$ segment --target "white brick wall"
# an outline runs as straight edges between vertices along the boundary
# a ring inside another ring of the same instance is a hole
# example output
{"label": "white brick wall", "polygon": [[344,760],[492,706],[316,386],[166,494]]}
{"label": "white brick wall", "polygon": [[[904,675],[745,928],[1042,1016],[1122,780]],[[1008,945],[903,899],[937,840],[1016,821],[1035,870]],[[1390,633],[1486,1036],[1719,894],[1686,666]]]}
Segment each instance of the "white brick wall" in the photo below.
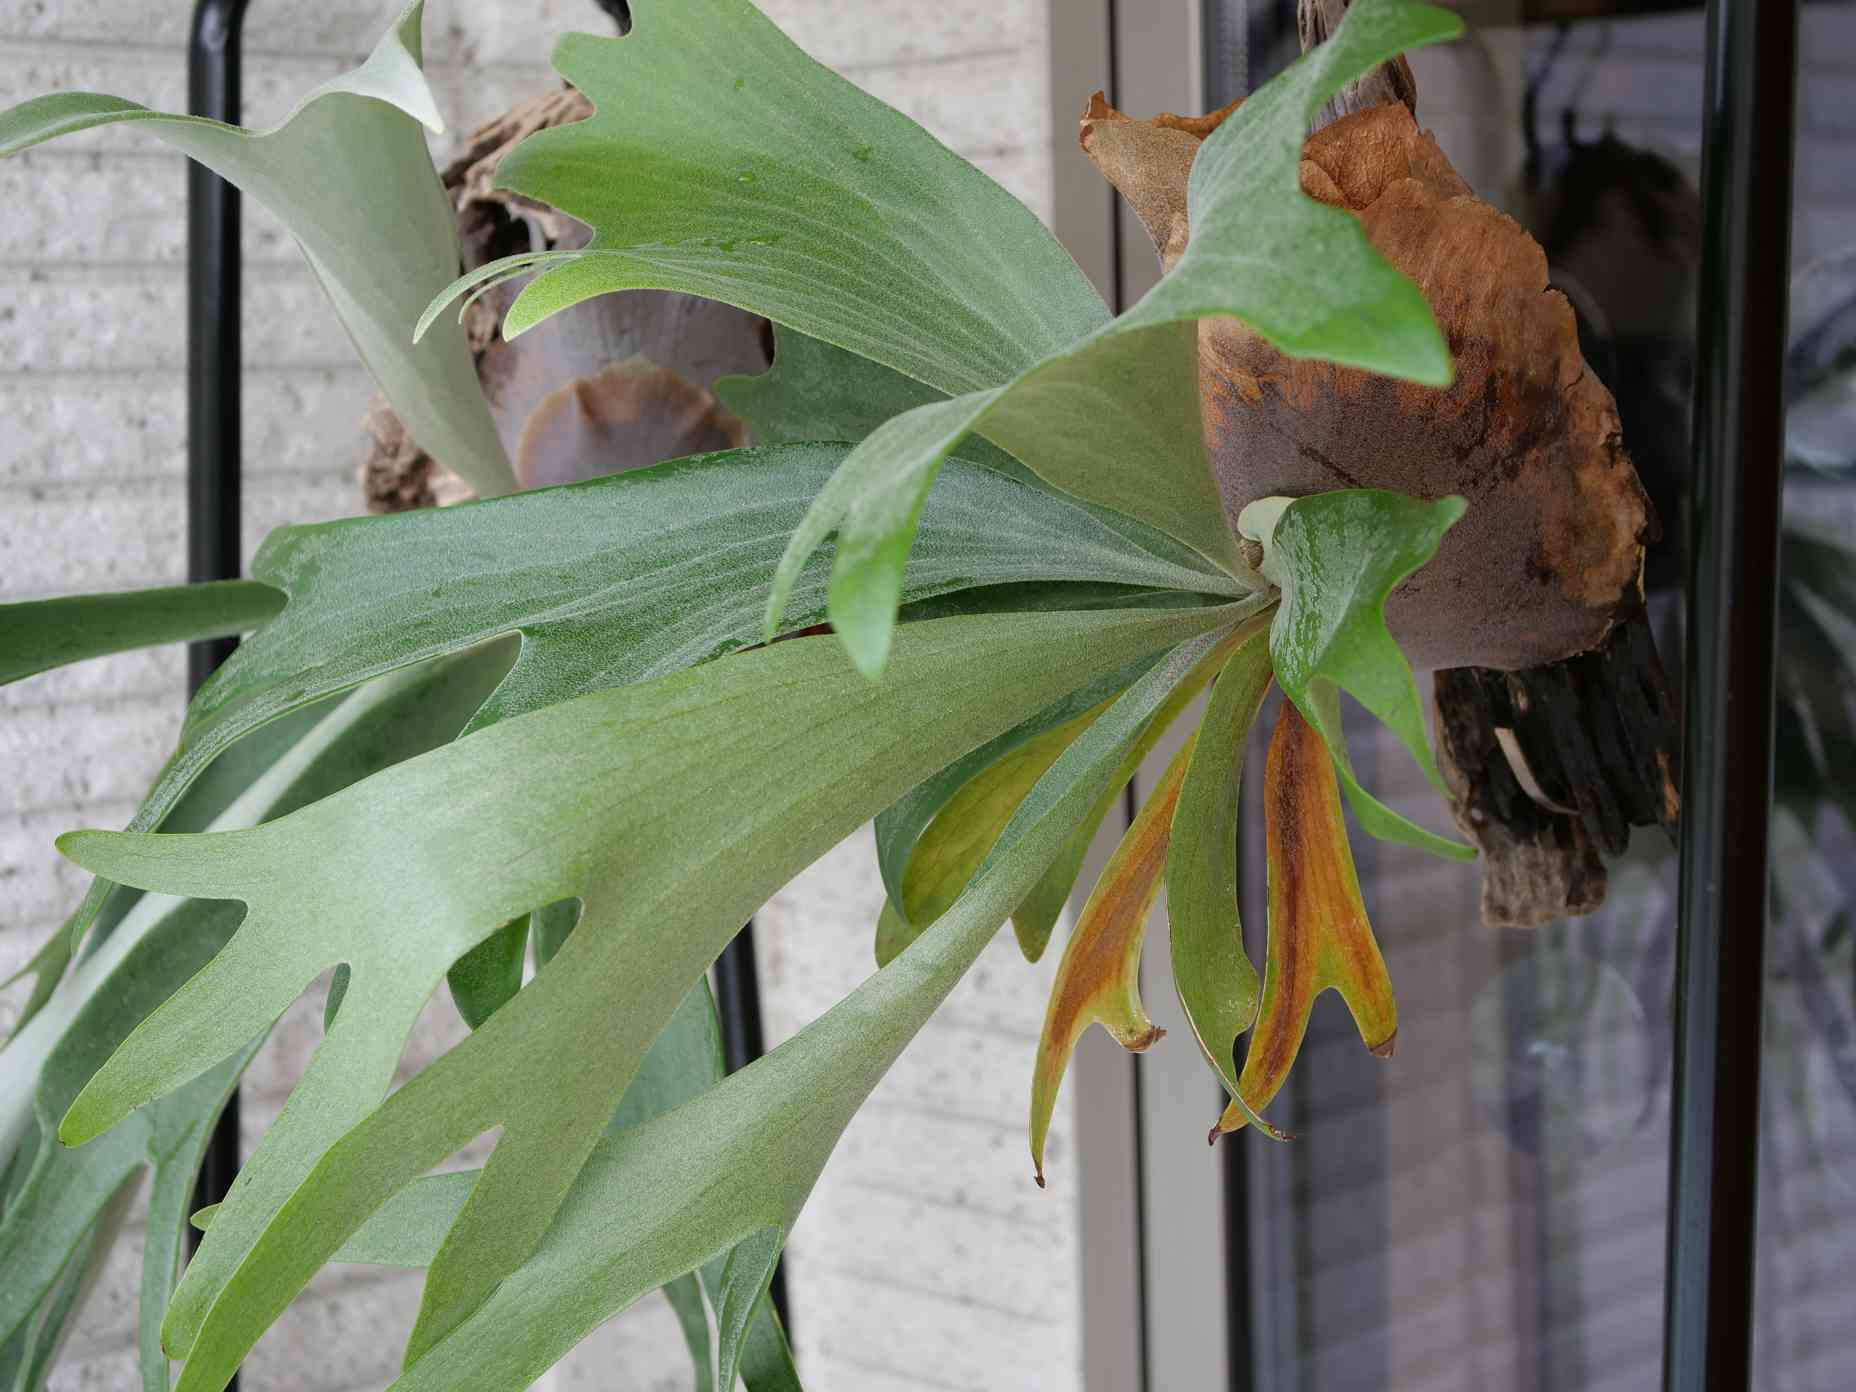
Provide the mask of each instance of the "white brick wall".
{"label": "white brick wall", "polygon": [[[790,1279],[799,1351],[812,1389],[1076,1388],[1080,1384],[1075,1200],[1031,1186],[1023,1143],[1025,1092],[1049,967],[1030,971],[1004,943],[987,958],[850,1130],[793,1242]],[[175,582],[183,576],[185,163],[147,136],[119,129],[77,134],[0,165],[0,512],[0,599]],[[73,905],[84,880],[51,851],[52,836],[75,825],[121,826],[175,738],[182,701],[182,655],[164,650],[98,661],[0,690],[0,976],[16,968]],[[1049,206],[1045,1],[765,0],[764,9],[809,51],[918,119],[1042,212]],[[271,526],[352,514],[368,380],[281,227],[249,201],[245,206],[245,538],[248,555]],[[186,0],[0,0],[0,106],[59,88],[108,91],[168,110],[185,105]],[[869,970],[869,934],[882,896],[862,833],[777,898],[761,929],[768,1020],[776,1042],[833,1003]],[[250,1392],[346,1392],[390,1382],[417,1302],[417,1278],[364,1267],[327,1271],[247,1364]],[[607,25],[591,0],[433,0],[426,17],[427,64],[454,135],[436,143],[442,161],[459,134],[555,81],[545,61],[555,34]],[[313,5],[254,5],[247,22],[244,101],[249,124],[276,120],[302,91],[356,61],[386,26],[400,0],[329,0]],[[668,1309],[654,1298],[589,1340],[544,1386],[685,1388],[688,1368]],[[132,1386],[133,1285],[140,1249],[125,1240],[56,1380],[61,1389]],[[288,1015],[245,1090],[248,1142],[274,1114],[317,1037],[317,1008]],[[412,1050],[427,1059],[460,1028],[441,999]],[[1067,1107],[1053,1144],[1069,1144]]]}
{"label": "white brick wall", "polygon": [[[854,1120],[792,1237],[789,1283],[801,1369],[814,1389],[992,1388],[1047,1392],[1080,1387],[1080,1263],[1069,1106],[1061,1108],[1050,1146],[1053,1172],[1065,1176],[1046,1192],[1033,1184],[1025,1130],[1032,1055],[1058,953],[1028,968],[1007,933],[994,943]],[[846,842],[776,897],[758,919],[771,1044],[785,1038],[851,990],[871,969],[871,928],[884,896],[867,834]]]}

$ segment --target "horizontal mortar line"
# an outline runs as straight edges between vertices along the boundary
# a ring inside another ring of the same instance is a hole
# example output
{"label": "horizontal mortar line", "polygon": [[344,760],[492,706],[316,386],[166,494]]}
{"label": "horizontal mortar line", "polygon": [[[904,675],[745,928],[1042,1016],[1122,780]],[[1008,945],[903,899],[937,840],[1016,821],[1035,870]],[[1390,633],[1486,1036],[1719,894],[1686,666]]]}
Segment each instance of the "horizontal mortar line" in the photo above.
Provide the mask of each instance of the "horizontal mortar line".
{"label": "horizontal mortar line", "polygon": [[829,1342],[821,1342],[820,1352],[833,1361],[863,1373],[880,1375],[940,1392],[973,1392],[971,1384],[950,1382],[926,1376],[917,1369],[905,1369],[835,1351]]}
{"label": "horizontal mortar line", "polygon": [[[74,1366],[121,1358],[133,1358],[137,1352],[136,1334],[133,1330],[117,1336],[98,1335],[82,1342],[75,1340],[60,1355],[61,1367],[67,1360]],[[313,1392],[371,1392],[384,1384],[378,1376],[367,1381],[355,1383],[344,1382],[327,1387],[318,1385]],[[389,1352],[379,1371],[389,1377],[400,1370],[398,1357]],[[263,1359],[262,1347],[257,1357]],[[133,1380],[139,1385],[139,1376]]]}
{"label": "horizontal mortar line", "polygon": [[[126,39],[104,35],[31,34],[17,35],[0,33],[0,43],[25,48],[44,50],[70,49],[88,53],[113,52],[126,56],[154,55],[169,59],[184,58],[186,40],[184,34],[173,40]],[[345,69],[360,66],[368,57],[368,48],[336,50],[276,48],[244,44],[239,51],[245,60],[280,61],[313,68],[336,64]],[[427,58],[427,75],[460,70],[525,70],[550,73],[554,71],[545,61],[494,59],[467,63]],[[246,73],[248,87],[251,74]]]}
{"label": "horizontal mortar line", "polygon": [[[127,822],[139,805],[134,799],[119,797],[87,798],[77,802],[53,802],[0,810],[0,822],[17,821],[22,823],[31,818],[61,818],[106,817],[110,808],[126,814],[120,817],[109,816],[107,820]],[[82,829],[118,830],[116,826],[98,827],[92,822],[86,822]]]}
{"label": "horizontal mortar line", "polygon": [[976,1114],[962,1113],[926,1104],[877,1098],[866,1103],[866,1109],[899,1113],[932,1121],[970,1126],[997,1131],[1015,1131],[1024,1129],[1025,1123],[1023,1116],[1007,1120]]}
{"label": "horizontal mortar line", "polygon": [[[109,805],[132,805],[145,794],[146,789],[138,787],[135,792],[114,795],[82,796],[79,800],[53,799],[33,804],[18,804],[11,808],[0,810],[0,818],[10,815],[25,816],[47,815],[53,812],[87,810]],[[74,700],[66,704],[83,708],[83,713],[116,718],[160,704],[175,717],[173,735],[178,736],[180,717],[185,713],[180,693],[176,691],[171,703],[152,703],[140,698],[104,698],[96,700]],[[0,714],[13,718],[10,723],[16,728],[26,723],[23,718],[30,710],[30,718],[59,733],[66,724],[53,708],[39,707],[23,711],[0,708]],[[18,753],[48,752],[44,746],[32,750],[16,741],[9,741]]]}
{"label": "horizontal mortar line", "polygon": [[858,1178],[843,1180],[847,1187],[856,1191],[958,1214],[970,1214],[1017,1227],[1060,1237],[1065,1235],[1065,1226],[1061,1223],[1000,1209],[925,1193],[915,1189]]}
{"label": "horizontal mortar line", "polygon": [[[90,800],[61,807],[55,804],[0,812],[0,825],[13,820],[22,823],[35,816],[47,819],[55,829],[46,829],[43,841],[36,836],[27,837],[27,843],[46,853],[55,854],[53,842],[57,836],[72,830],[117,831],[132,818],[138,804],[125,799],[111,798]],[[87,876],[91,873],[72,865],[73,872]],[[43,867],[47,862],[39,860],[32,863]],[[115,808],[115,813],[106,812],[104,808]]]}
{"label": "horizontal mortar line", "polygon": [[[0,483],[0,497],[33,489],[43,490],[47,495],[70,494],[78,490],[96,490],[108,493],[161,491],[172,492],[183,485],[187,476],[184,471],[166,471],[156,474],[118,475],[68,479],[47,478],[16,484],[9,480]],[[246,480],[304,480],[340,475],[351,478],[360,465],[361,450],[357,448],[354,460],[336,460],[328,464],[266,469],[249,467],[241,476]],[[32,499],[38,502],[91,502],[93,498],[45,496]],[[362,439],[362,422],[357,418],[355,425],[357,447]],[[254,500],[248,495],[245,501],[248,505]],[[357,507],[361,502],[357,486]]]}
{"label": "horizontal mortar line", "polygon": [[134,797],[104,797],[87,799],[80,802],[48,803],[29,809],[0,810],[0,823],[11,821],[23,822],[30,815],[50,815],[69,816],[90,813],[98,815],[120,812],[124,821],[132,817],[140,802]]}
{"label": "horizontal mortar line", "polygon": [[933,1022],[942,1025],[944,1029],[998,1038],[1014,1043],[1036,1045],[1042,1038],[1039,1030],[1015,1026],[981,1016],[943,1010],[933,1017]]}
{"label": "horizontal mortar line", "polygon": [[[82,708],[88,712],[110,704],[147,705],[173,703],[178,708],[185,686],[178,676],[173,686],[115,693],[75,693],[35,700],[8,701],[0,710],[0,718],[26,712],[50,711],[55,714],[74,708]],[[178,647],[179,643],[158,645],[165,647]],[[128,654],[120,653],[108,656],[124,656]]]}
{"label": "horizontal mortar line", "polygon": [[[95,274],[131,274],[174,273],[177,278],[188,270],[184,250],[179,257],[150,260],[86,260],[67,258],[48,260],[10,258],[6,264],[7,272]],[[299,254],[279,259],[255,259],[248,257],[242,261],[243,269],[266,274],[308,272],[309,268]]]}
{"label": "horizontal mortar line", "polygon": [[[183,359],[171,364],[138,364],[117,366],[57,367],[52,368],[0,367],[0,384],[10,378],[20,380],[107,380],[141,376],[185,376],[186,365]],[[339,362],[325,361],[285,362],[245,362],[241,371],[245,377],[290,375],[315,372],[334,372],[351,371],[365,373],[366,369],[358,360]]]}
{"label": "horizontal mortar line", "polygon": [[[179,471],[165,471],[161,474],[36,480],[13,486],[0,480],[0,511],[8,506],[58,508],[94,505],[123,498],[185,501],[186,474]],[[355,488],[353,516],[361,515],[363,502],[355,476],[359,472],[361,449],[357,448],[355,460],[301,468],[247,469],[241,475],[247,486],[246,509],[263,511],[251,485],[295,485],[323,479],[344,479]],[[0,590],[0,603],[60,598],[75,594],[115,593],[187,583],[177,556],[174,573],[138,576],[111,583],[101,591],[51,588],[16,593]],[[293,525],[288,519],[276,525]]]}
{"label": "horizontal mortar line", "polygon": [[[9,866],[0,861],[0,889],[8,897],[0,907],[0,937],[11,936],[15,941],[30,940],[35,949],[49,939],[57,927],[65,923],[83,896],[81,891],[73,893],[53,881],[48,871],[62,868],[65,864],[49,841],[27,836],[20,830],[5,830],[5,839],[12,841],[15,852],[23,850],[26,857]],[[122,817],[126,821],[135,809],[125,806]],[[89,873],[78,871],[87,881]]]}
{"label": "horizontal mortar line", "polygon": [[[148,54],[171,60],[184,50],[174,41],[139,40],[97,35],[16,35],[0,33],[0,43],[15,48],[53,52],[62,49],[86,53],[113,53],[128,57]],[[933,68],[968,62],[1021,56],[1034,45],[1030,35],[1018,44],[889,57],[825,65],[842,74],[893,69]],[[367,50],[282,49],[247,45],[240,50],[247,61],[276,62],[317,69],[335,67],[340,71],[359,66],[367,58]],[[428,78],[477,72],[527,72],[557,78],[557,70],[546,60],[510,59],[460,60],[428,57],[425,69]],[[563,32],[591,32],[570,24]]]}
{"label": "horizontal mortar line", "polygon": [[[64,148],[51,145],[25,151],[15,158],[26,159],[37,157],[76,163],[131,159],[163,162],[178,166],[186,162],[188,157],[160,149],[144,151],[106,151]],[[184,262],[158,261],[153,262],[87,263],[68,260],[48,261],[28,261],[9,259],[0,271],[60,269],[90,265],[107,270],[184,269]],[[1003,159],[1037,152],[1030,144],[990,142],[986,144],[950,147],[961,157],[970,161],[982,159]],[[248,258],[244,263],[248,269],[292,268],[304,265],[299,257],[284,261],[253,261]],[[184,207],[178,197],[175,206],[165,210],[177,218],[184,215]]]}
{"label": "horizontal mortar line", "polygon": [[70,1340],[59,1350],[57,1364],[60,1369],[71,1368],[122,1358],[133,1359],[138,1351],[138,1334],[133,1328],[127,1331],[115,1334],[86,1334],[73,1328]]}
{"label": "horizontal mortar line", "polygon": [[[21,169],[29,169],[34,162],[104,166],[117,162],[158,163],[174,167],[178,175],[179,167],[190,162],[189,157],[157,142],[150,145],[103,149],[64,144],[53,141],[20,152],[8,160],[18,162]],[[988,157],[1031,152],[1033,147],[1027,144],[992,144],[955,148],[965,158]],[[184,215],[184,207],[178,205],[171,210],[177,216]],[[1468,115],[1476,113],[1466,111],[1462,113],[1443,113]],[[446,156],[442,162],[449,164],[451,157]],[[8,267],[23,263],[9,261]]]}
{"label": "horizontal mortar line", "polygon": [[[35,689],[31,700],[14,699],[19,689],[0,694],[0,711],[10,712],[60,706],[91,705],[103,700],[171,699],[183,688],[178,671],[172,686],[166,684],[132,687],[123,686],[94,692],[72,691],[60,696],[41,698]],[[182,648],[188,640],[173,640],[80,659],[55,667],[21,680],[20,688],[27,682],[92,661]],[[133,593],[137,590],[115,591],[63,592],[47,598],[62,598],[96,594]],[[158,583],[136,589],[170,588]],[[0,596],[0,604],[13,602],[11,597]]]}
{"label": "horizontal mortar line", "polygon": [[1029,1324],[1049,1327],[1057,1323],[1054,1317],[967,1295],[905,1281],[871,1270],[834,1265],[823,1265],[807,1268],[829,1276],[864,1285],[874,1286],[921,1298],[930,1299],[964,1308],[994,1313]]}
{"label": "horizontal mortar line", "polygon": [[[0,42],[22,49],[54,50],[69,49],[84,52],[116,52],[124,55],[153,54],[169,59],[184,56],[186,39],[184,34],[167,41],[80,34],[8,34],[0,33]],[[239,50],[244,58],[276,58],[314,63],[342,61],[357,65],[366,58],[366,52],[297,51],[269,49],[245,45]]]}
{"label": "horizontal mortar line", "polygon": [[996,59],[1022,57],[1034,44],[1028,37],[1023,43],[1012,45],[996,45],[975,49],[920,55],[901,56],[828,66],[840,74],[901,69],[929,69]]}
{"label": "horizontal mortar line", "polygon": [[160,163],[177,167],[187,162],[189,157],[170,147],[159,144],[136,144],[119,149],[63,144],[55,140],[28,148],[8,157],[9,162],[17,161],[20,168],[27,169],[38,163],[88,163],[94,165],[105,165],[118,162]]}
{"label": "horizontal mortar line", "polygon": [[[67,917],[46,917],[30,919],[22,923],[0,923],[0,938],[11,936],[32,938],[36,940],[42,940],[50,937],[52,933],[60,929],[67,921]],[[4,877],[0,877],[0,885],[7,882]]]}
{"label": "horizontal mortar line", "polygon": [[[34,263],[10,262],[0,267],[0,284],[24,282],[28,284],[47,285],[99,271],[108,271],[142,275],[152,268],[165,273],[177,268],[167,263],[144,263],[129,261],[116,263],[92,262],[70,259],[57,259]],[[298,255],[248,263],[248,269],[261,273],[265,281],[298,280],[321,287],[307,262]],[[177,269],[186,269],[183,261]],[[176,207],[175,213],[185,211]]]}
{"label": "horizontal mortar line", "polygon": [[[153,385],[185,384],[186,370],[184,362],[171,367],[140,365],[120,367],[106,367],[0,369],[0,390],[12,383],[29,384],[65,380],[81,382],[102,379],[121,381],[139,379]],[[357,358],[346,362],[272,366],[264,363],[244,363],[242,370],[244,376],[270,376],[316,373],[368,376],[366,366]]]}

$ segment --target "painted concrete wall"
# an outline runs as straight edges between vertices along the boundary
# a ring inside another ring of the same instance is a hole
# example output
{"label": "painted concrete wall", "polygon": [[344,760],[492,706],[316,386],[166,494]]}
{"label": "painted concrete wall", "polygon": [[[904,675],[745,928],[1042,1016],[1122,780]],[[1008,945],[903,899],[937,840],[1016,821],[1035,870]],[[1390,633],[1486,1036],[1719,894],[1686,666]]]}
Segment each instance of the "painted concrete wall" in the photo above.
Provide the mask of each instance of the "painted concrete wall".
{"label": "painted concrete wall", "polygon": [[[1080,1385],[1075,1187],[1042,1195],[1030,1183],[1023,1136],[1024,1096],[1049,968],[1032,971],[1005,945],[991,953],[850,1130],[793,1242],[790,1277],[798,1347],[813,1389],[1070,1388]],[[0,165],[0,594],[6,599],[177,582],[184,570],[184,162],[151,139],[119,128],[73,136]],[[0,690],[0,977],[20,965],[77,901],[84,880],[52,852],[52,837],[71,826],[121,826],[176,737],[182,703],[183,655],[167,650],[94,662]],[[1043,212],[1049,203],[1045,0],[919,5],[910,0],[764,0],[766,10],[812,53],[913,116]],[[245,539],[248,553],[272,526],[352,514],[369,381],[287,236],[262,209],[246,204]],[[185,105],[186,0],[0,0],[0,105],[62,88],[111,92],[171,111]],[[776,899],[762,929],[769,1029],[779,1039],[830,1005],[869,971],[869,935],[882,894],[863,832]],[[366,1267],[327,1271],[250,1360],[250,1392],[345,1392],[390,1382],[418,1299],[417,1279]],[[428,60],[441,105],[458,135],[555,81],[545,62],[554,34],[607,23],[590,0],[433,0],[426,21]],[[248,18],[244,103],[251,124],[277,119],[301,92],[351,64],[386,26],[399,0],[343,0],[287,5],[261,2]],[[655,1297],[592,1338],[545,1386],[685,1388],[688,1369],[668,1310]],[[63,1389],[130,1387],[135,1241],[129,1241],[97,1294],[57,1381]],[[250,1078],[245,1106],[249,1145],[274,1115],[318,1038],[319,1007],[289,1014]],[[408,1072],[458,1036],[448,1001],[436,1002],[416,1040]],[[1054,1142],[1059,1159],[1070,1138],[1067,1107]],[[435,142],[441,162],[458,136]]]}

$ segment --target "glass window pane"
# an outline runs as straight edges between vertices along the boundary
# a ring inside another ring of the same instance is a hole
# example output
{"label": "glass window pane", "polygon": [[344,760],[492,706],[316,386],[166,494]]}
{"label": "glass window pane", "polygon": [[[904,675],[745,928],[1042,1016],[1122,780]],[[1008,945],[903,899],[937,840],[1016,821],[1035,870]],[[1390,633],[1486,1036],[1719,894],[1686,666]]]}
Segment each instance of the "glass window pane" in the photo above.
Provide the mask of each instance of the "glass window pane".
{"label": "glass window pane", "polygon": [[1847,1296],[1856,1267],[1856,831],[1856,477],[1856,181],[1856,6],[1808,5],[1802,10],[1787,391],[1786,463],[1775,742],[1772,919],[1766,943],[1754,1385],[1797,1389],[1842,1388],[1856,1382],[1856,1345]]}
{"label": "glass window pane", "polygon": [[[1256,1386],[1319,1389],[1370,1385],[1404,1389],[1635,1389],[1656,1385],[1661,1358],[1675,918],[1675,847],[1666,832],[1647,826],[1609,866],[1606,905],[1597,913],[1531,930],[1489,928],[1480,921],[1478,871],[1355,837],[1362,887],[1401,1002],[1398,1053],[1389,1063],[1368,1056],[1338,999],[1319,1004],[1300,1065],[1275,1111],[1299,1139],[1288,1147],[1249,1142]],[[1699,6],[1469,4],[1467,38],[1413,56],[1419,116],[1478,195],[1516,217],[1545,248],[1551,281],[1575,306],[1585,361],[1616,396],[1625,440],[1665,529],[1647,566],[1648,621],[1668,672],[1680,674],[1681,547],[1701,217],[1699,195],[1704,36]],[[1427,825],[1451,830],[1440,802],[1381,729],[1361,718],[1350,732],[1383,796]],[[1843,1337],[1839,1378],[1772,1345],[1779,1290],[1761,1269],[1761,1388],[1848,1386],[1856,1343]],[[1250,5],[1247,32],[1253,86],[1297,54],[1294,5]],[[1807,52],[1856,51],[1856,9],[1808,7]],[[1247,921],[1262,952],[1263,829],[1254,815],[1246,832]],[[1825,1279],[1850,1245],[1815,1236],[1817,1256],[1787,1248]],[[1766,1222],[1761,1262],[1787,1265]],[[1832,1198],[1799,1199],[1821,1229]],[[1261,743],[1250,760],[1252,808],[1258,807]],[[1572,22],[1518,23],[1565,12]]]}

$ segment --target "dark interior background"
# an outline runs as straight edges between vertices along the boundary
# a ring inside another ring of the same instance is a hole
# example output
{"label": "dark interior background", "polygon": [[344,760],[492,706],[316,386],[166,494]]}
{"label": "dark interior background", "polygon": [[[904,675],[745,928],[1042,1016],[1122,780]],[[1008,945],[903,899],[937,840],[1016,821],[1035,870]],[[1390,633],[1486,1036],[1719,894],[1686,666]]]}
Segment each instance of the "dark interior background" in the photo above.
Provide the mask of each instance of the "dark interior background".
{"label": "dark interior background", "polygon": [[[1530,932],[1486,930],[1477,919],[1477,873],[1355,837],[1362,883],[1398,992],[1402,1017],[1396,1066],[1368,1057],[1338,999],[1323,998],[1278,1115],[1300,1138],[1290,1146],[1248,1145],[1237,1176],[1248,1220],[1246,1350],[1237,1382],[1260,1388],[1625,1392],[1659,1385],[1668,1168],[1676,856],[1667,836],[1639,830],[1599,915]],[[1472,31],[1461,43],[1415,57],[1420,115],[1476,190],[1530,226],[1579,312],[1586,358],[1617,395],[1627,442],[1661,512],[1665,534],[1646,575],[1666,668],[1680,673],[1682,543],[1699,225],[1703,29],[1700,7],[1563,2],[1464,6]],[[1781,600],[1779,758],[1761,1110],[1759,1220],[1753,1386],[1765,1392],[1830,1392],[1856,1385],[1856,962],[1855,742],[1850,741],[1856,618],[1786,589]],[[1856,540],[1856,5],[1807,4],[1802,11],[1788,400],[1786,512],[1788,566],[1815,535]],[[1213,20],[1244,25],[1251,87],[1296,55],[1293,5],[1251,2]],[[1403,811],[1441,826],[1438,801],[1381,731],[1362,719],[1353,740]],[[1245,922],[1263,923],[1262,829],[1248,817]]]}

